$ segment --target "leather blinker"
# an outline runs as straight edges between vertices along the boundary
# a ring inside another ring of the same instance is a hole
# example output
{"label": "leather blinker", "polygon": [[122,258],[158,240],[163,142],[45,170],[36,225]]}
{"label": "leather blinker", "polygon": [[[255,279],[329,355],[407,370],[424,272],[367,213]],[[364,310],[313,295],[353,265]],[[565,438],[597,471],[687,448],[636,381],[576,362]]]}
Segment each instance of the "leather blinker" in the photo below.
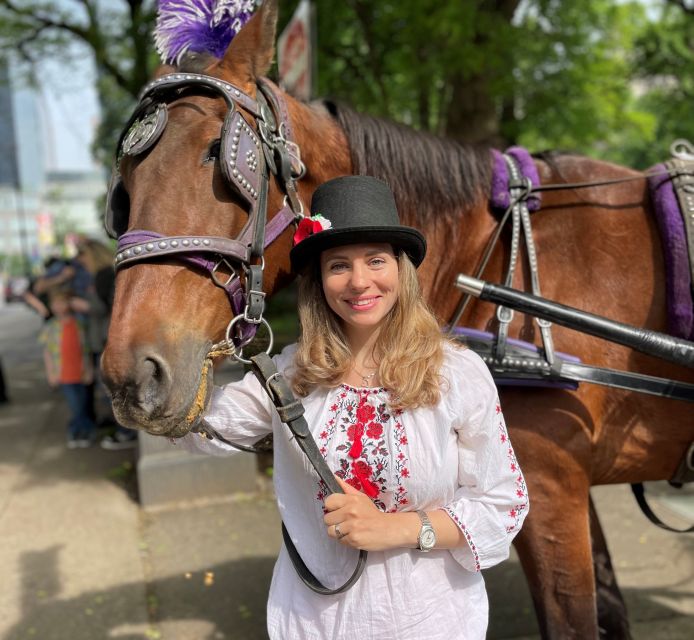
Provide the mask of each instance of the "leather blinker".
{"label": "leather blinker", "polygon": [[223,127],[221,156],[222,160],[222,171],[229,183],[233,185],[239,194],[247,200],[254,209],[258,198],[262,176],[264,159],[261,147],[260,139],[238,110],[234,110],[226,119]]}
{"label": "leather blinker", "polygon": [[104,226],[107,233],[111,238],[116,239],[126,232],[128,226],[130,207],[130,200],[129,195],[123,184],[120,174],[116,168],[114,168],[108,190],[104,222]]}

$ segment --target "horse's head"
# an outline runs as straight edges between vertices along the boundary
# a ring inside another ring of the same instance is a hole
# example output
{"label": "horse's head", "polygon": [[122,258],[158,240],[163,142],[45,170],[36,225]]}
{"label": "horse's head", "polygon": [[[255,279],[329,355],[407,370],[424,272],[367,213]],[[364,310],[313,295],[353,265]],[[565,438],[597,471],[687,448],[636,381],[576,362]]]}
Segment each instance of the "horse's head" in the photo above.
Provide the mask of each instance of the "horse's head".
{"label": "horse's head", "polygon": [[[231,43],[221,59],[201,55],[176,67],[164,67],[143,91],[139,105],[119,143],[119,158],[109,196],[106,226],[119,240],[115,299],[108,340],[102,362],[103,376],[112,394],[115,416],[121,424],[158,434],[183,435],[194,423],[211,387],[204,363],[211,346],[224,337],[231,319],[239,315],[257,319],[262,312],[262,295],[245,294],[258,288],[269,294],[290,279],[288,259],[294,220],[316,185],[331,175],[351,172],[347,144],[339,144],[340,131],[328,115],[289,99],[264,78],[274,55],[276,2],[267,0]],[[307,162],[329,141],[337,141],[338,150],[330,162]],[[250,325],[241,320],[233,325],[245,336]],[[308,168],[299,194],[294,181]]]}

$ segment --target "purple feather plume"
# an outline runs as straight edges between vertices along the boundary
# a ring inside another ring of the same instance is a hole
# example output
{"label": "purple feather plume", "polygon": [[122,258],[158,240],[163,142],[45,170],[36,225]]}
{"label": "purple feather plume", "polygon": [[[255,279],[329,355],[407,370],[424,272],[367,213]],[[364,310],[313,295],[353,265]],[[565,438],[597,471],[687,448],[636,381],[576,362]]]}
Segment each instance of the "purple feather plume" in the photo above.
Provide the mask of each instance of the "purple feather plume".
{"label": "purple feather plume", "polygon": [[158,16],[155,31],[155,45],[163,61],[168,64],[179,64],[182,57],[189,52],[208,53],[218,58],[223,56],[230,42],[252,15],[256,4],[255,0],[159,0]]}

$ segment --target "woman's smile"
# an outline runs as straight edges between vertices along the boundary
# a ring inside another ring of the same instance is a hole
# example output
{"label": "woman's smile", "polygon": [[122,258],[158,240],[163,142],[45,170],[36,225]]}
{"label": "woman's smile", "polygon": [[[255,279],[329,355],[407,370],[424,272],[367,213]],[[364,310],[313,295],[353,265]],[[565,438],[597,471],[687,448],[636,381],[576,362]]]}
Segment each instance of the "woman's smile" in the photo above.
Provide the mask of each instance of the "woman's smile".
{"label": "woman's smile", "polygon": [[383,243],[377,244],[362,244],[342,246],[325,250],[321,255],[321,274],[323,290],[328,306],[343,322],[346,333],[371,333],[379,328],[381,323],[394,306],[399,294],[399,266],[391,245]]}
{"label": "woman's smile", "polygon": [[377,303],[380,298],[371,296],[373,297],[363,298],[348,299],[347,302],[354,309],[358,311],[364,311],[372,309]]}

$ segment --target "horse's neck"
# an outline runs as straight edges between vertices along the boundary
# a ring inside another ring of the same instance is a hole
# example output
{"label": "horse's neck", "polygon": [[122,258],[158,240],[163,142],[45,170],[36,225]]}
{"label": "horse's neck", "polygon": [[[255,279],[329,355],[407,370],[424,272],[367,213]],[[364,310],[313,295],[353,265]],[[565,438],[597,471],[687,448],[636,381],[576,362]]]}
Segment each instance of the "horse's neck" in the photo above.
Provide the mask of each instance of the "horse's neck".
{"label": "horse's neck", "polygon": [[319,104],[308,105],[287,97],[287,101],[291,119],[294,141],[300,146],[301,158],[306,168],[306,174],[298,183],[300,193],[307,206],[310,202],[313,191],[322,183],[332,178],[353,173],[348,142],[343,131],[324,108]]}

